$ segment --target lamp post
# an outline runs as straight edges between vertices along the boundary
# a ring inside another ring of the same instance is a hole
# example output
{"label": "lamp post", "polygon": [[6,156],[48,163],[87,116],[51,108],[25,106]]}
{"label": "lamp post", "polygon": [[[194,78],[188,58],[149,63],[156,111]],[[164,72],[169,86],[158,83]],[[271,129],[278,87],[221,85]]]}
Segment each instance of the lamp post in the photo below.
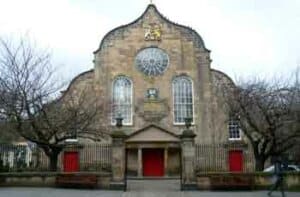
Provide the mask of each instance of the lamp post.
{"label": "lamp post", "polygon": [[123,118],[121,114],[122,113],[118,113],[117,117],[115,118],[116,122],[116,127],[121,128],[123,125],[122,120],[123,122]]}
{"label": "lamp post", "polygon": [[189,129],[191,126],[192,118],[191,117],[187,117],[184,119],[186,128]]}

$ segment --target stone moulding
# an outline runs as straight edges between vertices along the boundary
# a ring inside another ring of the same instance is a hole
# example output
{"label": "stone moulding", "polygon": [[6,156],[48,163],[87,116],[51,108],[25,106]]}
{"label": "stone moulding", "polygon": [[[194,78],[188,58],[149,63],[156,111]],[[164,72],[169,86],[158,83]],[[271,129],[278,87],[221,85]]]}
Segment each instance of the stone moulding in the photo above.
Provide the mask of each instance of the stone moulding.
{"label": "stone moulding", "polygon": [[153,122],[158,122],[168,115],[169,109],[168,105],[167,104],[167,100],[165,99],[148,99],[141,101],[137,108],[138,114],[141,117],[146,121]]}

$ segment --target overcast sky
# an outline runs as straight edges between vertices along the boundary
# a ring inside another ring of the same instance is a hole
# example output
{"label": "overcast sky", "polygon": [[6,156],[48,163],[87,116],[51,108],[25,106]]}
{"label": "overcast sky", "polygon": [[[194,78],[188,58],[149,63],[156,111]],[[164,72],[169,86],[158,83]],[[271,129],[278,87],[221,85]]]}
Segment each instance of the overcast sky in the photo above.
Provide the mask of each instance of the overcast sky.
{"label": "overcast sky", "polygon": [[[203,39],[207,48],[211,50],[212,67],[225,72],[234,78],[238,76],[249,76],[260,74],[264,76],[291,72],[300,62],[300,0],[152,0],[161,13],[172,21],[191,27],[197,31]],[[101,40],[106,33],[117,26],[131,22],[141,15],[151,0],[17,0],[0,0],[0,36],[11,37],[23,35],[27,32],[37,42],[39,46],[51,49],[55,63],[61,67],[60,72],[64,72],[66,76],[70,79],[81,72],[93,68],[93,51],[97,49]]]}

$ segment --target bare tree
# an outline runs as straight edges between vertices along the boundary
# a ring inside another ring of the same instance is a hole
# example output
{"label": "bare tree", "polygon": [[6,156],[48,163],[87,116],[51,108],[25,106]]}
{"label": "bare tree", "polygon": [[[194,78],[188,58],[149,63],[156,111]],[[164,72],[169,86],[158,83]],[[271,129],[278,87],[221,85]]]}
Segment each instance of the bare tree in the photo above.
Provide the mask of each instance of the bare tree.
{"label": "bare tree", "polygon": [[300,103],[300,97],[299,74],[298,71],[292,83],[291,78],[288,84],[281,80],[266,81],[258,78],[242,82],[239,82],[237,86],[225,85],[224,92],[229,113],[239,119],[241,129],[247,137],[253,148],[255,159],[255,169],[259,171],[263,170],[266,160],[272,156],[280,155],[294,147],[299,139],[300,135],[299,125]]}
{"label": "bare tree", "polygon": [[11,42],[0,38],[0,88],[1,92],[0,99],[0,116],[10,125],[10,129],[15,131],[25,139],[35,143],[43,150],[50,160],[49,165],[49,169],[53,171],[57,169],[57,161],[59,153],[63,150],[65,140],[73,136],[83,137],[96,139],[103,134],[101,131],[97,130],[94,123],[99,109],[96,102],[91,98],[97,98],[90,95],[93,91],[84,90],[66,94],[65,96],[60,98],[60,91],[63,86],[55,77],[55,73],[51,63],[51,58],[48,52],[42,51],[37,49],[26,39],[22,39],[18,42]]}

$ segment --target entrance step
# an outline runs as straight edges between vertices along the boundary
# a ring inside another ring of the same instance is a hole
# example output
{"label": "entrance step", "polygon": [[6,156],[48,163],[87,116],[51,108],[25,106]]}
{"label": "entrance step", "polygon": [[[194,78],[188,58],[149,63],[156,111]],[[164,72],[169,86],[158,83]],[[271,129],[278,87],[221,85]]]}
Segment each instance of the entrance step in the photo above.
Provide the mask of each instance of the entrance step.
{"label": "entrance step", "polygon": [[178,179],[150,179],[144,180],[146,179],[142,180],[128,180],[127,183],[127,191],[180,191],[180,180]]}
{"label": "entrance step", "polygon": [[127,180],[178,180],[181,178],[178,176],[169,176],[155,177],[147,176],[145,177],[127,176]]}

